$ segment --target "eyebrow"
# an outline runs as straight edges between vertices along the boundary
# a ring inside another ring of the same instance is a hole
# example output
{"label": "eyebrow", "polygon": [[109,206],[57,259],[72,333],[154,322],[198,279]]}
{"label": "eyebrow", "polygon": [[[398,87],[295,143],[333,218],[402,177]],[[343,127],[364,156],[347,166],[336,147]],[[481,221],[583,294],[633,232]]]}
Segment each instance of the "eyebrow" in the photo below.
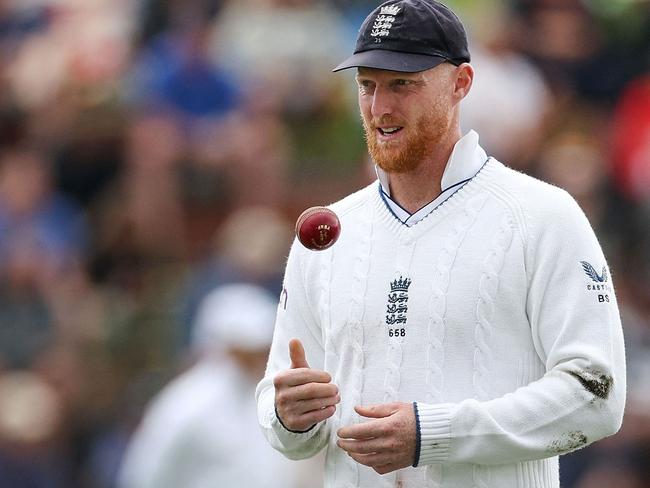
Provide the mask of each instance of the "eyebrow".
{"label": "eyebrow", "polygon": [[[411,81],[415,83],[422,83],[426,81],[423,76],[416,76],[416,73],[411,73],[403,72],[405,73],[396,72],[388,78],[389,81],[401,79],[407,80]],[[371,75],[358,72],[354,75],[356,80],[363,79],[371,79],[373,75]]]}

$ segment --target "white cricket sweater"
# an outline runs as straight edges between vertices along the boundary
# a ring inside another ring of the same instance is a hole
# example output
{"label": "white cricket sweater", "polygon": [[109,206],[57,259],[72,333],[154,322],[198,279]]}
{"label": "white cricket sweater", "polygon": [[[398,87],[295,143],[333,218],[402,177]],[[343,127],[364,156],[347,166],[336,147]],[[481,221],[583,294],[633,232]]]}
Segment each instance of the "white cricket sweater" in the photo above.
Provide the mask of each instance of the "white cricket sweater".
{"label": "white cricket sweater", "polygon": [[[331,206],[341,219],[342,231],[339,241],[327,251],[311,252],[295,242],[290,252],[267,371],[257,390],[259,424],[272,445],[291,459],[307,458],[327,446],[325,488],[439,487],[450,488],[555,488],[559,486],[558,456],[617,432],[621,424],[625,398],[625,358],[619,314],[610,274],[597,239],[581,210],[567,192],[512,170],[491,158],[476,176],[428,216],[409,228],[397,220],[382,200],[377,182]],[[381,476],[350,458],[336,443],[336,432],[339,427],[364,421],[352,407],[394,401],[417,402],[420,447],[416,467]],[[283,428],[275,416],[273,376],[290,365],[287,342],[295,336],[303,342],[310,367],[329,371],[343,398],[334,416],[306,433],[292,433]]]}

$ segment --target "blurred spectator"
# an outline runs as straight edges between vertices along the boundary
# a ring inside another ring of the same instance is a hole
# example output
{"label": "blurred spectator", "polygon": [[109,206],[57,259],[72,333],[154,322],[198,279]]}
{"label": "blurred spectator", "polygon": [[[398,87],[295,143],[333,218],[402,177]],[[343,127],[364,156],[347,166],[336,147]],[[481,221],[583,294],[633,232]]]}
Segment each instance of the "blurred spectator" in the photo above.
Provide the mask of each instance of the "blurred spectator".
{"label": "blurred spectator", "polygon": [[[255,423],[256,413],[253,397],[256,383],[263,375],[272,335],[277,299],[266,290],[245,284],[233,284],[216,289],[203,300],[194,328],[193,345],[199,356],[196,364],[166,387],[149,406],[141,425],[134,435],[122,468],[119,486],[123,488],[195,488],[243,486],[261,488],[293,488],[311,486],[309,481],[298,479],[299,466],[284,458],[267,445]],[[256,467],[251,470],[251,459]]]}
{"label": "blurred spectator", "polygon": [[21,368],[31,366],[54,340],[55,336],[53,313],[39,287],[35,282],[29,260],[33,257],[29,255],[27,261],[19,262],[21,258],[13,258],[0,285],[0,365],[9,368]]}
{"label": "blurred spectator", "polygon": [[308,112],[322,105],[323,97],[328,93],[327,86],[334,82],[333,77],[327,75],[345,51],[343,21],[328,3],[314,0],[229,0],[215,23],[212,36],[211,46],[214,59],[251,84],[263,87],[267,97],[272,96],[289,112]]}
{"label": "blurred spectator", "polygon": [[[231,203],[236,208],[255,206],[281,207],[285,202],[288,190],[287,179],[290,144],[287,128],[281,119],[272,113],[257,112],[253,110],[239,114],[231,119],[217,140],[222,142],[231,151],[222,165],[231,194]],[[264,184],[250,184],[257,181]]]}
{"label": "blurred spectator", "polygon": [[587,135],[576,132],[565,132],[560,134],[547,143],[540,153],[538,168],[538,174],[541,178],[565,189],[576,199],[594,227],[598,227],[603,218],[603,213],[607,206],[607,182],[606,163],[601,150],[596,141]]}
{"label": "blurred spectator", "polygon": [[38,259],[40,268],[37,273],[45,277],[69,270],[72,265],[82,261],[87,243],[87,231],[81,210],[72,202],[56,192],[52,181],[51,163],[45,154],[33,149],[17,147],[0,154],[0,269],[9,261],[12,255],[20,254],[24,256],[31,253],[33,259]]}
{"label": "blurred spectator", "polygon": [[281,290],[282,269],[286,256],[286,252],[293,236],[291,225],[285,217],[275,209],[264,207],[245,207],[231,214],[216,233],[211,255],[196,265],[190,277],[186,293],[183,299],[183,324],[195,323],[200,304],[211,290],[224,284],[243,281],[261,286],[278,296]]}
{"label": "blurred spectator", "polygon": [[614,113],[613,128],[613,144],[611,155],[613,174],[616,182],[623,193],[632,199],[650,206],[650,69],[647,75],[631,81],[622,94]]}
{"label": "blurred spectator", "polygon": [[623,463],[618,465],[610,463],[593,468],[576,484],[577,488],[608,488],[614,486],[618,488],[641,488],[646,486],[647,482],[646,478],[632,470]]}
{"label": "blurred spectator", "polygon": [[627,80],[643,71],[648,64],[648,35],[650,27],[650,15],[646,0],[631,1],[573,0],[515,0],[513,3],[522,22],[519,35],[519,42],[524,52],[528,54],[547,76],[557,95],[564,97],[576,94],[593,102],[604,103],[613,101]]}
{"label": "blurred spectator", "polygon": [[63,427],[61,401],[56,391],[36,375],[28,372],[14,372],[0,376],[0,486],[22,488],[65,488],[70,486],[70,473],[60,467],[66,465],[65,454],[61,449],[60,437]]}
{"label": "blurred spectator", "polygon": [[135,36],[138,46],[142,46],[162,33],[173,30],[180,25],[204,20],[209,21],[214,19],[220,12],[224,0],[143,0],[138,4],[139,31]]}
{"label": "blurred spectator", "polygon": [[[641,213],[627,198],[616,192],[611,180],[611,170],[607,157],[608,149],[607,124],[599,111],[588,105],[573,104],[566,107],[569,112],[562,115],[563,120],[554,120],[552,124],[556,133],[549,136],[546,142],[537,150],[533,166],[528,170],[542,179],[566,189],[577,201],[587,216],[609,258],[611,267],[620,273],[625,273],[625,278],[634,266],[631,258],[636,253],[635,248],[646,239],[647,233],[641,223]],[[619,293],[623,293],[625,282],[619,288]]]}
{"label": "blurred spectator", "polygon": [[61,192],[73,199],[90,211],[107,189],[112,185],[124,166],[124,132],[128,122],[121,111],[101,101],[97,101],[97,105],[88,105],[86,101],[63,97],[56,101],[67,108],[38,111],[39,123],[33,122],[36,117],[32,117],[31,127],[27,129],[36,138],[48,143],[53,154],[54,164],[53,170],[57,186]]}
{"label": "blurred spectator", "polygon": [[603,38],[584,2],[577,0],[520,0],[515,2],[523,21],[519,40],[524,50],[543,70],[558,93],[577,90],[581,68],[602,48]]}
{"label": "blurred spectator", "polygon": [[546,120],[553,109],[553,102],[543,76],[539,69],[516,50],[515,23],[512,17],[503,10],[495,7],[484,21],[487,25],[474,29],[476,39],[472,46],[472,64],[475,68],[476,74],[472,88],[463,107],[462,118],[465,130],[474,129],[480,134],[482,144],[490,154],[513,167],[523,168],[529,161],[539,144]]}
{"label": "blurred spectator", "polygon": [[120,286],[138,286],[138,264],[146,267],[150,264],[158,262],[174,263],[184,255],[185,236],[177,166],[183,153],[184,143],[181,129],[177,121],[167,116],[144,116],[138,118],[134,117],[127,131],[126,166],[113,186],[109,190],[95,210],[98,226],[95,247],[97,253],[95,270],[103,280],[111,281]]}
{"label": "blurred spectator", "polygon": [[134,65],[131,90],[132,103],[150,108],[157,107],[163,110],[177,111],[178,115],[189,119],[198,118],[221,117],[236,108],[239,102],[239,93],[234,81],[216,64],[211,64],[207,56],[207,27],[204,19],[188,19],[189,25],[174,25],[172,30],[160,34],[148,43],[137,58]]}
{"label": "blurred spectator", "polygon": [[108,87],[117,83],[125,68],[129,52],[129,39],[133,29],[132,1],[124,0],[90,0],[82,2],[75,0],[40,0],[41,5],[48,6],[47,28],[31,33],[19,47],[9,71],[10,87],[20,107],[32,110],[41,108],[52,102],[64,89],[83,90],[93,87]]}
{"label": "blurred spectator", "polygon": [[11,367],[30,367],[52,342],[55,336],[56,321],[51,299],[55,291],[51,285],[55,283],[62,283],[65,277],[70,277],[78,270],[84,261],[87,242],[87,230],[82,212],[75,204],[56,192],[53,186],[50,163],[44,153],[32,148],[14,147],[0,154],[0,304],[0,361]]}
{"label": "blurred spectator", "polygon": [[21,3],[9,0],[4,0],[0,2],[0,62],[5,62],[10,61],[17,49],[27,36],[31,35],[46,27],[48,19],[47,10],[44,5],[32,2],[27,2]]}

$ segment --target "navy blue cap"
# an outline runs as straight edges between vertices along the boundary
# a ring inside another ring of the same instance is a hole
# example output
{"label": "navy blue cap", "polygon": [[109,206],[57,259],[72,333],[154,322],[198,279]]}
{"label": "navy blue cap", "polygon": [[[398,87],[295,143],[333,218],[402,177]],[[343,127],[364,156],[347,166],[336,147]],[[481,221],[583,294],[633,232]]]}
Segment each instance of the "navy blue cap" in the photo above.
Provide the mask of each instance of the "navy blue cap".
{"label": "navy blue cap", "polygon": [[457,65],[470,61],[466,31],[461,22],[454,12],[441,3],[433,0],[389,0],[380,5],[367,16],[359,31],[354,54],[336,67],[333,72],[355,67],[365,67],[404,72],[415,72],[427,70],[447,61]]}

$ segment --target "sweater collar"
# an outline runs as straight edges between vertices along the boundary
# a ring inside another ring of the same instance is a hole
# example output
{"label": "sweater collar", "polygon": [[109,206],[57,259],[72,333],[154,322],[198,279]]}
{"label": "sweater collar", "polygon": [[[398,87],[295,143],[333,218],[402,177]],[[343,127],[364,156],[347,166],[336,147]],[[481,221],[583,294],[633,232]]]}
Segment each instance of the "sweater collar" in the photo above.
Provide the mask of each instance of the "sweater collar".
{"label": "sweater collar", "polygon": [[475,131],[471,130],[456,143],[445,167],[441,181],[442,192],[431,202],[412,214],[408,212],[391,199],[390,192],[390,174],[377,166],[374,166],[381,186],[381,190],[384,201],[394,215],[405,225],[411,226],[418,222],[455,193],[465,183],[473,178],[483,166],[487,159],[487,154],[478,143],[479,137]]}

